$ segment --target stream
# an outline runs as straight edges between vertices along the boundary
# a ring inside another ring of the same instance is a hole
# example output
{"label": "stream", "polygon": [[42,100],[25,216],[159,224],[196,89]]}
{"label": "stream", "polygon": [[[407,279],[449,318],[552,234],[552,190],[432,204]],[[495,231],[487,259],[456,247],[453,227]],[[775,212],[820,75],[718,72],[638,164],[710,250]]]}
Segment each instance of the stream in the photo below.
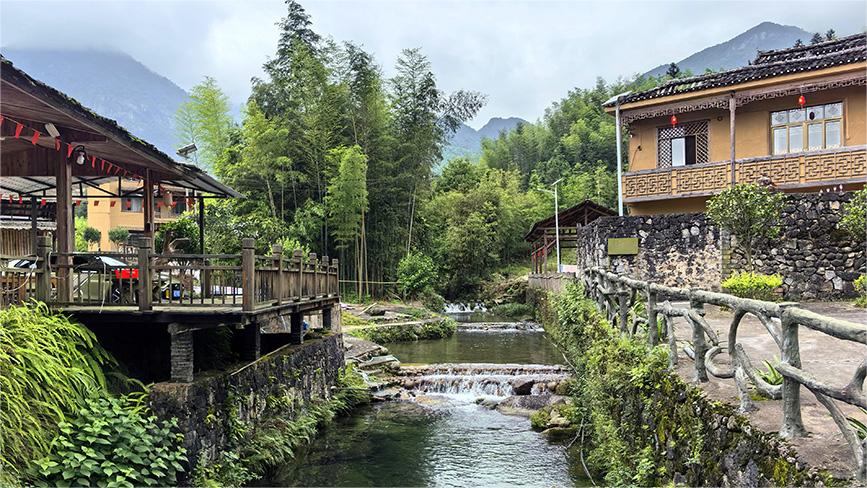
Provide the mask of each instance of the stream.
{"label": "stream", "polygon": [[[452,487],[499,486],[587,486],[578,459],[577,445],[567,449],[568,442],[553,442],[531,429],[529,419],[523,416],[507,415],[476,403],[481,398],[501,400],[513,392],[511,385],[522,378],[536,378],[533,395],[545,390],[545,381],[562,377],[564,373],[554,366],[561,356],[540,330],[513,330],[481,331],[459,329],[452,338],[388,345],[389,351],[404,363],[445,363],[441,372],[436,366],[424,376],[414,376],[413,399],[381,402],[361,407],[350,416],[337,419],[323,430],[314,442],[299,453],[294,462],[277,471],[267,484],[279,486],[429,486]],[[502,375],[501,368],[522,368],[512,376]]]}

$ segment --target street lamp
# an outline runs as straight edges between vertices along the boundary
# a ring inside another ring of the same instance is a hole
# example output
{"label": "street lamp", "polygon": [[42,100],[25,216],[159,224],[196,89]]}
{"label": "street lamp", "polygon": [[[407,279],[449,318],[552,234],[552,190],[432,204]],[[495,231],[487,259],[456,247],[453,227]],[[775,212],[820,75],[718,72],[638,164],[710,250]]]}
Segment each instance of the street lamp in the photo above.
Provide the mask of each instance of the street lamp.
{"label": "street lamp", "polygon": [[623,215],[623,201],[622,178],[622,153],[621,128],[620,105],[620,99],[625,96],[629,95],[632,91],[627,91],[614,96],[603,104],[607,106],[613,103],[615,104],[615,118],[616,128],[615,126],[617,169],[618,195],[618,215],[622,217]]}
{"label": "street lamp", "polygon": [[560,178],[550,185],[554,187],[554,191],[544,190],[549,193],[553,193],[554,197],[555,209],[555,240],[557,263],[557,273],[561,272],[560,242],[559,241],[559,219],[558,196],[558,189],[557,185],[561,182],[563,178]]}

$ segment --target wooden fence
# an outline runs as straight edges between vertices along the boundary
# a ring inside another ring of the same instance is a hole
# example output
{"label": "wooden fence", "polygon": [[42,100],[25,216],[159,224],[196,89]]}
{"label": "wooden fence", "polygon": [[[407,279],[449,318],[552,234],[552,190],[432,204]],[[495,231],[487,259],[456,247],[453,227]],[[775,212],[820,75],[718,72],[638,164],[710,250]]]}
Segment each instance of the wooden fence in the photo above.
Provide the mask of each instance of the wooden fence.
{"label": "wooden fence", "polygon": [[[803,309],[792,303],[777,303],[741,298],[722,293],[669,287],[617,275],[600,268],[586,269],[582,277],[586,291],[614,325],[619,326],[622,333],[634,335],[641,324],[657,324],[660,318],[664,321],[663,338],[669,342],[671,367],[676,366],[678,354],[674,330],[674,317],[683,317],[691,327],[697,379],[707,381],[709,373],[718,378],[731,379],[735,382],[743,411],[755,409],[747,389],[750,382],[764,395],[783,401],[781,436],[793,437],[806,435],[801,414],[800,387],[805,386],[828,411],[850,447],[857,466],[855,477],[862,484],[867,483],[867,439],[860,439],[836,402],[841,402],[867,409],[867,399],[863,387],[867,371],[867,356],[861,361],[849,383],[842,388],[829,385],[802,369],[798,333],[800,327],[806,327],[838,339],[867,345],[867,325],[828,317]],[[784,377],[782,385],[771,385],[758,376],[737,335],[740,322],[748,314],[755,316],[778,346],[781,360],[776,370]],[[721,341],[705,320],[703,308],[707,304],[729,308],[733,314],[727,337]],[[630,310],[640,295],[646,300],[645,316],[634,316],[630,324]],[[647,327],[649,344],[657,345],[661,338],[657,327]],[[730,354],[731,366],[723,366],[715,363],[713,358],[723,352]],[[675,301],[689,303],[686,307],[673,305]]]}
{"label": "wooden fence", "polygon": [[127,306],[141,310],[150,310],[156,307],[240,307],[247,312],[263,306],[275,306],[327,296],[339,296],[338,260],[326,257],[319,259],[314,252],[305,256],[299,249],[287,256],[279,245],[272,246],[272,255],[255,255],[255,241],[244,238],[241,254],[159,254],[152,252],[150,238],[141,239],[135,253],[53,253],[48,238],[40,239],[37,256],[0,256],[0,305],[5,306],[34,298],[56,306]]}

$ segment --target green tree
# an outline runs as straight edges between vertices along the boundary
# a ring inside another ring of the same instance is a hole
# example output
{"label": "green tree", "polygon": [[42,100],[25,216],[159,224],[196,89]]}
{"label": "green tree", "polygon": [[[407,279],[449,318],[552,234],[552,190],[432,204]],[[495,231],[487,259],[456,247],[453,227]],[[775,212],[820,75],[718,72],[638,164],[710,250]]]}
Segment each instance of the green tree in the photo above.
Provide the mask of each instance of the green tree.
{"label": "green tree", "polygon": [[355,257],[354,264],[357,286],[356,291],[361,297],[364,278],[365,257],[364,252],[364,217],[368,207],[368,195],[366,183],[367,165],[368,161],[358,145],[350,147],[339,147],[330,151],[329,156],[337,161],[337,173],[329,185],[326,200],[326,205],[332,233],[339,250],[344,251],[352,245],[352,253]]}
{"label": "green tree", "polygon": [[232,123],[229,100],[218,85],[215,79],[206,76],[202,82],[194,86],[191,91],[189,100],[180,106],[175,116],[178,140],[181,146],[193,143],[197,145],[196,162],[205,169],[210,171],[218,158],[229,145]]}
{"label": "green tree", "polygon": [[183,254],[191,254],[197,252],[199,244],[199,229],[193,214],[186,214],[174,220],[161,224],[154,236],[154,251],[160,253],[167,253],[170,251],[169,247],[175,240],[182,240],[174,251]]}
{"label": "green tree", "polygon": [[813,44],[817,44],[822,42],[825,40],[821,34],[817,32],[812,35],[810,43]]}
{"label": "green tree", "polygon": [[673,63],[670,63],[665,74],[671,78],[677,78],[679,75],[681,71],[679,67],[676,63],[672,62]]}
{"label": "green tree", "polygon": [[830,41],[835,40],[838,38],[834,29],[829,29],[825,34],[825,40]]}
{"label": "green tree", "polygon": [[864,239],[867,235],[867,189],[862,189],[854,193],[853,198],[843,206],[843,215],[840,221],[839,226],[857,239]]}
{"label": "green tree", "polygon": [[412,252],[400,260],[397,272],[399,289],[402,295],[406,298],[417,298],[423,294],[433,290],[437,284],[438,278],[437,269],[435,264],[431,258],[423,254],[416,252]]}
{"label": "green tree", "polygon": [[753,258],[755,248],[761,240],[776,237],[780,231],[779,222],[783,204],[785,198],[783,194],[754,184],[739,184],[733,187],[728,188],[708,201],[707,215],[718,226],[729,231],[736,236],[737,245],[744,253],[747,263],[748,271],[754,271]]}
{"label": "green tree", "polygon": [[89,226],[84,228],[82,236],[87,245],[89,251],[91,247],[99,245],[101,238],[101,231]]}
{"label": "green tree", "polygon": [[116,227],[109,230],[108,239],[115,245],[116,249],[118,249],[129,240],[130,234],[128,230],[120,227]]}

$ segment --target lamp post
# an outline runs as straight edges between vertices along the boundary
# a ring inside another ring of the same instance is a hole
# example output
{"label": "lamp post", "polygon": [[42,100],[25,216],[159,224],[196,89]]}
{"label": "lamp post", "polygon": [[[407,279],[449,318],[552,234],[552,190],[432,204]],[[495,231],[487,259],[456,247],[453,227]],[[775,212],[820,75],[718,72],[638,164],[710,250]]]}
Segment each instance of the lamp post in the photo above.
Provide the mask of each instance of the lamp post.
{"label": "lamp post", "polygon": [[618,196],[618,215],[623,217],[623,199],[622,176],[622,148],[621,127],[620,104],[620,99],[625,96],[630,94],[632,91],[627,91],[614,96],[603,104],[605,106],[615,105],[615,126],[616,148],[617,170]]}

